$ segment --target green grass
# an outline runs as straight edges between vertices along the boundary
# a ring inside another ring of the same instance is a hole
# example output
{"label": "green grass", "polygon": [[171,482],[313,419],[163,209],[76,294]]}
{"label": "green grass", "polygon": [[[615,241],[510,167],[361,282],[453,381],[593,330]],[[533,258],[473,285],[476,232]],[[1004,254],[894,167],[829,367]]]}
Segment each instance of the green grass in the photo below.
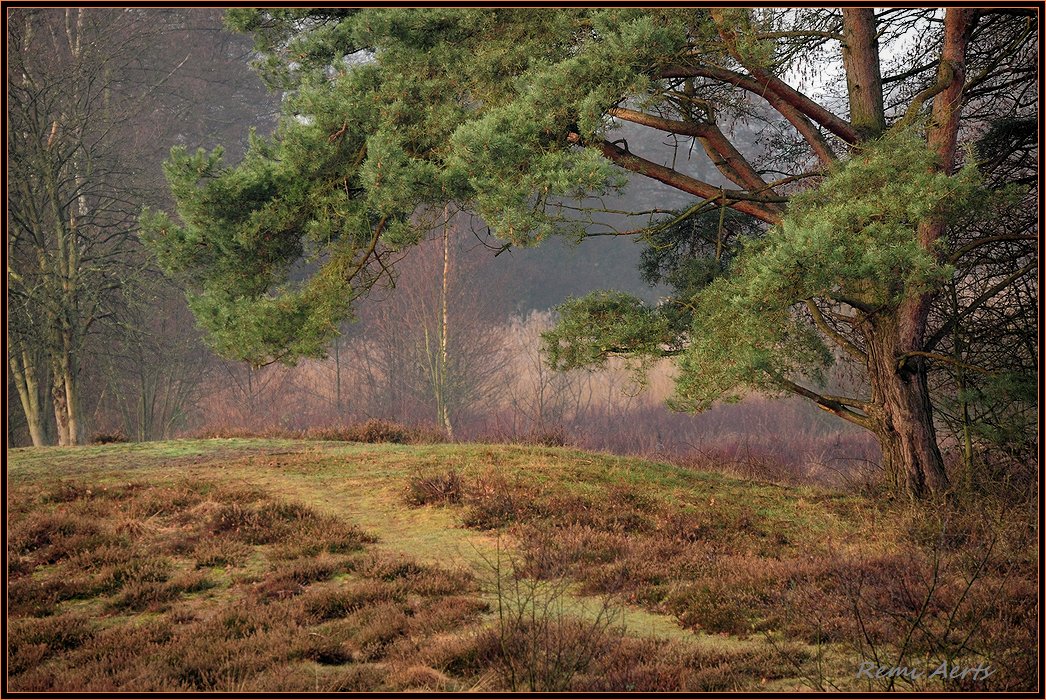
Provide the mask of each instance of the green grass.
{"label": "green grass", "polygon": [[[1008,557],[981,571],[967,593],[962,585],[988,532],[971,517],[946,526],[964,537],[965,548],[927,549],[935,524],[925,511],[812,489],[758,483],[636,459],[557,448],[476,444],[398,445],[244,438],[9,450],[8,457],[13,652],[9,652],[14,687],[26,690],[443,690],[504,689],[514,654],[539,638],[533,626],[508,629],[496,625],[495,560],[528,585],[554,587],[558,611],[552,627],[542,628],[542,646],[584,647],[577,639],[598,640],[600,661],[578,658],[571,671],[543,666],[538,689],[781,690],[833,687],[869,690],[852,679],[859,662],[873,651],[912,657],[946,651],[977,665],[972,652],[949,641],[972,630],[976,649],[997,664],[992,686],[930,685],[929,689],[1025,689],[1032,675],[1034,629],[1033,608],[1035,547],[1017,522],[996,520]],[[454,503],[408,506],[407,489],[439,474],[453,474],[462,486]],[[109,631],[131,630],[142,638],[140,655],[112,655]],[[899,647],[921,595],[929,599],[919,644]],[[242,640],[217,621],[244,609],[250,619],[228,624],[258,630]],[[85,630],[81,638],[53,641],[58,622]],[[602,625],[598,613],[604,600],[613,600],[614,625]],[[935,556],[939,584],[926,593]],[[337,610],[321,620],[309,610]],[[934,653],[933,634],[945,640]]]}

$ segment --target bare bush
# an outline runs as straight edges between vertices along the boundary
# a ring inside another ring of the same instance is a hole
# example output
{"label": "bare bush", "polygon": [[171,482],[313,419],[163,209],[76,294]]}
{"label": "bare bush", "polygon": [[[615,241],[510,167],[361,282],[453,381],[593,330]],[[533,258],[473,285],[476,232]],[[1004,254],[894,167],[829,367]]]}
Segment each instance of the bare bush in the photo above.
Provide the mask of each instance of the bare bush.
{"label": "bare bush", "polygon": [[544,581],[525,578],[513,558],[505,556],[499,542],[495,555],[486,561],[490,576],[487,585],[496,598],[496,624],[486,632],[479,646],[489,654],[488,662],[497,668],[506,687],[513,692],[562,692],[570,689],[575,676],[586,671],[594,661],[606,655],[619,644],[623,634],[620,612],[607,597],[602,598],[595,611],[568,605],[570,583],[563,579]]}

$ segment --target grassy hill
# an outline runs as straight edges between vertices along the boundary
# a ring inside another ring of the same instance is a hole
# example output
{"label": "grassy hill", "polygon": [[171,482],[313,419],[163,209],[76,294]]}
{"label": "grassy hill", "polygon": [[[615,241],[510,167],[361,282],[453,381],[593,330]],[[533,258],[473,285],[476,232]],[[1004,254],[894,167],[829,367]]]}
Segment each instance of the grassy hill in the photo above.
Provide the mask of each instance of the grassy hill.
{"label": "grassy hill", "polygon": [[[8,451],[8,689],[30,691],[122,691],[635,690],[969,689],[1030,690],[1035,684],[1036,554],[1029,513],[987,508],[972,516],[949,509],[917,509],[858,496],[752,482],[638,460],[557,448],[496,445],[403,445],[255,439],[226,439]],[[857,677],[862,662],[922,670],[923,678]],[[991,665],[992,675],[931,676],[941,662],[963,668]]]}

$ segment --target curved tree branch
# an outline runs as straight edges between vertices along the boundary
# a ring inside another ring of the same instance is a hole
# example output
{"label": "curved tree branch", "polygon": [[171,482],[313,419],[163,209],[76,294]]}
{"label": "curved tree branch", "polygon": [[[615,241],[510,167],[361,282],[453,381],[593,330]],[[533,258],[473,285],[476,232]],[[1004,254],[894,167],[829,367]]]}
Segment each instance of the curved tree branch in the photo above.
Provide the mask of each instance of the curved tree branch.
{"label": "curved tree branch", "polygon": [[665,67],[659,72],[658,77],[665,78],[684,78],[701,77],[733,85],[762,98],[774,109],[788,120],[809,145],[823,165],[829,165],[836,160],[835,153],[825,137],[814,124],[799,110],[752,78],[737,72],[722,68],[707,66],[689,66],[671,65]]}
{"label": "curved tree branch", "polygon": [[867,356],[863,351],[828,324],[820,310],[812,299],[808,299],[805,303],[811,315],[816,326],[831,339],[841,348],[856,359],[862,362],[867,361]]}
{"label": "curved tree branch", "polygon": [[844,405],[844,401],[856,407],[860,406],[860,402],[855,399],[850,399],[843,397],[830,397],[817,393],[781,376],[776,376],[772,379],[785,389],[793,393],[813,401],[818,407],[850,422],[870,430],[874,428],[871,419],[865,415],[852,410]]}
{"label": "curved tree branch", "polygon": [[729,179],[739,186],[752,190],[767,190],[768,184],[714,123],[672,120],[625,108],[611,108],[607,113],[620,119],[667,132],[700,139],[713,162]]}
{"label": "curved tree branch", "polygon": [[[615,144],[604,140],[592,146],[600,149],[606,158],[620,167],[659,181],[680,190],[709,200],[719,198],[728,206],[771,224],[779,224],[782,217],[772,206],[781,203],[781,198],[767,198],[736,190],[725,190],[633,154]],[[581,140],[577,133],[572,133],[567,136],[569,141],[580,144]]]}
{"label": "curved tree branch", "polygon": [[993,244],[991,243],[1026,240],[1038,240],[1038,235],[1027,234],[1012,233],[993,236],[989,236],[976,239],[962,246],[952,253],[948,259],[949,263],[955,264],[966,254],[983,246]]}
{"label": "curved tree branch", "polygon": [[897,360],[897,368],[900,370],[907,362],[910,357],[922,357],[955,365],[962,368],[971,370],[988,375],[994,375],[994,372],[985,368],[958,360],[953,357],[937,353],[922,351],[909,351],[899,356]]}
{"label": "curved tree branch", "polygon": [[852,144],[861,140],[861,135],[850,123],[834,114],[793,88],[765,69],[745,59],[737,48],[737,33],[725,17],[722,9],[711,9],[710,13],[725,44],[732,57],[741,65],[760,83],[767,89],[795,108],[801,113],[845,141]]}

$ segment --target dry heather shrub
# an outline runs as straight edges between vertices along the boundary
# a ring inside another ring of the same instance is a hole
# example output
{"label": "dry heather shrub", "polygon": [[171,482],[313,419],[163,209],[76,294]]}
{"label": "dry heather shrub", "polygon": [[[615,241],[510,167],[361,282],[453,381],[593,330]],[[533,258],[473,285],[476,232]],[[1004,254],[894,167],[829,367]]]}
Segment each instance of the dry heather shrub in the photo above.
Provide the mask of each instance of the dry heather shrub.
{"label": "dry heather shrub", "polygon": [[168,618],[172,625],[185,625],[196,622],[201,619],[198,613],[190,604],[181,603],[169,611]]}
{"label": "dry heather shrub", "polygon": [[43,563],[54,563],[79,551],[107,543],[100,527],[90,520],[61,512],[53,513],[32,513],[24,520],[13,523],[9,531],[8,550],[19,555],[32,555],[33,560]]}
{"label": "dry heather shrub", "polygon": [[482,615],[490,611],[489,604],[476,598],[462,595],[456,595],[428,599],[413,612],[410,625],[412,630],[428,635],[439,632],[448,631],[479,620]]}
{"label": "dry heather shrub", "polygon": [[[12,645],[8,650],[8,673],[15,675],[22,675],[42,665],[52,653],[48,645],[44,643],[21,642]],[[27,681],[22,677],[20,685],[26,683],[31,690],[44,690],[47,686],[34,688],[40,681]]]}
{"label": "dry heather shrub", "polygon": [[461,473],[456,469],[453,468],[441,471],[424,471],[413,474],[407,483],[405,499],[409,505],[418,506],[433,504],[439,505],[459,503],[462,499],[463,483]]}
{"label": "dry heather shrub", "polygon": [[262,488],[243,483],[234,483],[230,484],[206,484],[205,492],[210,500],[220,503],[252,503],[271,499],[270,493]]}
{"label": "dry heather shrub", "polygon": [[428,567],[423,575],[413,578],[408,582],[409,590],[414,593],[425,596],[446,596],[474,589],[475,584],[473,574],[469,569],[461,567],[448,568],[444,567]]}
{"label": "dry heather shrub", "polygon": [[16,578],[30,574],[35,568],[32,563],[28,558],[15,554],[11,554],[8,559],[7,566],[8,578]]}
{"label": "dry heather shrub", "polygon": [[304,659],[325,665],[340,665],[354,662],[359,655],[359,646],[356,640],[356,629],[352,624],[334,623],[317,627],[298,637],[290,653],[290,657]]}
{"label": "dry heather shrub", "polygon": [[44,617],[52,614],[58,602],[66,597],[56,593],[53,589],[42,582],[27,576],[9,581],[7,591],[8,614],[12,615],[36,617]]}
{"label": "dry heather shrub", "polygon": [[[299,663],[280,663],[245,681],[242,686],[241,692],[254,693],[296,693],[323,692],[328,690],[325,684],[321,684],[321,677],[318,672]],[[326,680],[326,674],[322,677]]]}
{"label": "dry heather shrub", "polygon": [[107,544],[94,549],[89,549],[81,552],[69,561],[71,567],[92,570],[102,569],[108,566],[120,566],[128,564],[138,555],[128,539],[122,539],[118,544]]}
{"label": "dry heather shrub", "polygon": [[63,566],[33,577],[21,577],[10,582],[8,589],[9,614],[16,615],[47,616],[51,614],[58,603],[76,599],[86,599],[116,591],[128,585],[146,582],[161,582],[166,580],[170,567],[170,560],[148,556],[135,555],[128,557],[121,556],[116,564],[96,567],[81,571],[77,567],[70,572]]}
{"label": "dry heather shrub", "polygon": [[313,620],[319,622],[346,617],[360,609],[378,604],[403,601],[404,596],[402,591],[398,586],[381,581],[365,580],[349,582],[344,586],[314,590],[310,590],[302,599],[302,605],[306,615]]}
{"label": "dry heather shrub", "polygon": [[250,547],[244,543],[222,538],[203,538],[197,544],[191,554],[197,568],[204,568],[234,566],[243,562],[250,553]]}
{"label": "dry heather shrub", "polygon": [[339,666],[315,666],[298,664],[280,664],[245,681],[240,690],[251,693],[322,693],[367,692],[381,689],[385,678],[385,671],[379,665],[355,664],[347,667]]}
{"label": "dry heather shrub", "polygon": [[341,670],[326,680],[326,692],[363,692],[383,689],[385,675],[385,671],[380,665],[372,664],[356,664],[349,668]]}
{"label": "dry heather shrub", "polygon": [[681,584],[668,592],[667,607],[675,613],[683,625],[713,633],[723,633],[744,636],[753,632],[762,592],[749,585],[741,585],[735,588],[730,584],[719,584],[707,580],[697,584]]}
{"label": "dry heather shrub", "polygon": [[552,521],[559,525],[572,525],[585,526],[605,531],[626,534],[638,534],[652,531],[656,525],[650,514],[654,504],[640,505],[635,503],[615,501],[612,493],[606,497],[598,499],[580,496],[554,495],[548,498],[542,509]]}
{"label": "dry heather shrub", "polygon": [[218,636],[197,634],[192,637],[180,635],[178,641],[166,647],[166,667],[161,676],[165,681],[187,686],[199,691],[219,692],[236,690],[251,677],[260,673],[277,661],[283,654],[287,636],[261,632],[249,638],[222,639]]}
{"label": "dry heather shrub", "polygon": [[250,592],[253,597],[259,600],[281,599],[295,596],[303,592],[309,584],[326,580],[337,574],[349,572],[355,568],[355,561],[351,559],[321,556],[317,557],[292,560],[280,565],[252,586]]}
{"label": "dry heather shrub", "polygon": [[525,527],[517,529],[523,548],[523,555],[521,571],[526,576],[538,579],[552,579],[574,573],[583,567],[613,562],[623,556],[629,545],[628,537],[623,534],[603,531],[586,525],[563,528]]}
{"label": "dry heather shrub", "polygon": [[435,428],[411,427],[395,422],[378,419],[371,419],[364,422],[341,427],[314,428],[304,432],[302,436],[308,439],[368,443],[425,444],[446,442],[446,434]]}
{"label": "dry heather shrub", "polygon": [[316,556],[324,553],[335,554],[349,554],[363,550],[364,544],[376,542],[377,538],[345,520],[332,516],[322,516],[307,523],[301,530],[298,540],[290,543],[285,549],[278,552],[279,555],[294,556]]}
{"label": "dry heather shrub", "polygon": [[475,589],[475,580],[471,571],[462,567],[451,568],[421,563],[398,555],[375,555],[361,563],[358,572],[362,576],[387,582],[396,582],[404,591],[423,596],[443,596],[456,594]]}
{"label": "dry heather shrub", "polygon": [[421,665],[413,665],[394,670],[389,676],[388,684],[391,689],[401,692],[406,691],[433,691],[442,692],[454,690],[456,685],[455,681],[439,671],[430,667]]}
{"label": "dry heather shrub", "polygon": [[225,536],[250,545],[283,543],[290,547],[283,553],[288,556],[315,555],[322,552],[345,553],[360,550],[366,542],[372,542],[374,538],[351,524],[331,516],[320,515],[310,508],[301,504],[276,501],[263,501],[256,504],[242,505],[236,502],[223,504],[210,515],[207,529],[211,534]]}
{"label": "dry heather shrub", "polygon": [[40,496],[40,502],[45,503],[68,503],[79,499],[88,497],[90,492],[90,487],[83,483],[65,480],[62,480],[52,486]]}
{"label": "dry heather shrub", "polygon": [[[82,526],[89,521],[65,510],[98,499],[75,485],[62,489],[56,512],[42,514],[29,511],[14,520],[20,545],[30,551],[13,562],[9,602],[16,636],[8,661],[18,672],[11,686],[17,690],[119,692],[216,692],[252,689],[316,691],[377,690],[385,689],[386,670],[369,664],[395,654],[387,670],[404,670],[428,666],[416,659],[427,635],[478,619],[485,605],[462,594],[475,588],[469,571],[449,570],[383,554],[331,554],[330,550],[360,549],[370,538],[348,524],[301,506],[260,498],[233,498],[210,485],[179,484],[134,492],[125,499],[105,498],[114,512],[94,530]],[[214,584],[206,567],[233,563],[249,556],[258,545],[271,567],[269,571],[234,571],[229,596],[181,603],[177,600]],[[93,599],[104,609],[122,612],[111,627],[70,642],[84,624],[66,616],[50,618],[59,602],[75,597]],[[106,535],[121,526],[125,533],[32,576],[44,554],[76,537]],[[421,675],[408,673],[397,681],[401,688],[422,685]],[[177,543],[185,544],[185,557],[165,557]],[[136,531],[130,524],[151,517],[150,526]],[[293,669],[284,683],[273,669]],[[326,580],[345,571],[355,574],[349,579]],[[353,663],[352,673],[329,666]],[[148,611],[125,622],[118,620],[126,614]],[[55,633],[55,625],[66,627],[64,640]],[[250,574],[257,585],[236,581]],[[71,567],[84,570],[81,576],[70,575]]]}
{"label": "dry heather shrub", "polygon": [[391,644],[409,629],[409,619],[400,605],[389,603],[385,603],[359,609],[351,619],[358,628],[354,638],[359,647],[359,658],[366,661],[376,661],[384,658]]}
{"label": "dry heather shrub", "polygon": [[154,582],[133,582],[123,587],[118,597],[108,605],[110,610],[121,612],[139,612],[147,610],[158,611],[164,609],[165,605],[178,596],[178,591],[168,586]]}
{"label": "dry heather shrub", "polygon": [[120,429],[100,431],[91,436],[89,442],[92,444],[104,444],[125,443],[129,442],[128,437]]}
{"label": "dry heather shrub", "polygon": [[168,580],[174,567],[173,561],[166,557],[145,554],[134,558],[125,564],[116,566],[111,569],[108,577],[116,587],[139,582],[164,582]]}
{"label": "dry heather shrub", "polygon": [[124,611],[165,610],[170,602],[184,595],[203,591],[215,587],[216,583],[200,571],[187,571],[166,582],[142,580],[132,581],[124,585],[119,595],[110,605],[112,609]]}
{"label": "dry heather shrub", "polygon": [[538,615],[535,619],[519,620],[505,627],[489,629],[477,645],[484,654],[484,665],[497,667],[504,685],[512,691],[561,692],[570,689],[575,676],[587,670],[595,658],[606,655],[621,638],[617,635],[608,633],[602,621],[593,622],[569,617],[552,617]]}
{"label": "dry heather shrub", "polygon": [[659,533],[668,539],[688,543],[700,542],[708,539],[714,535],[716,527],[713,514],[706,509],[702,510],[691,510],[680,508],[663,508],[659,515],[656,527]]}
{"label": "dry heather shrub", "polygon": [[801,644],[782,644],[776,649],[768,647],[732,650],[686,646],[673,641],[649,638],[623,638],[573,680],[570,690],[576,692],[719,692],[752,689],[762,679],[770,680],[787,677],[794,673],[794,667],[782,661],[780,654],[786,653],[793,662],[803,664],[810,655]]}
{"label": "dry heather shrub", "polygon": [[534,502],[533,496],[527,493],[525,484],[510,481],[497,472],[489,471],[470,479],[466,486],[463,501],[467,507],[462,520],[466,527],[482,530],[493,530],[507,527],[526,515],[533,508]]}
{"label": "dry heather shrub", "polygon": [[81,646],[94,636],[93,626],[88,618],[76,613],[67,613],[58,616],[39,619],[29,618],[14,618],[10,620],[8,657],[10,665],[8,673],[15,674],[22,673],[38,665],[53,655],[70,651]]}
{"label": "dry heather shrub", "polygon": [[201,484],[183,483],[178,485],[171,485],[159,486],[147,489],[136,495],[128,505],[125,512],[129,517],[143,520],[160,517],[164,518],[172,516],[199,504],[204,498]]}
{"label": "dry heather shrub", "polygon": [[470,628],[463,632],[442,634],[432,638],[420,649],[416,657],[418,661],[454,677],[476,677],[489,668],[484,665],[485,661],[493,652],[489,652],[482,645],[492,642],[490,637],[477,628]]}

